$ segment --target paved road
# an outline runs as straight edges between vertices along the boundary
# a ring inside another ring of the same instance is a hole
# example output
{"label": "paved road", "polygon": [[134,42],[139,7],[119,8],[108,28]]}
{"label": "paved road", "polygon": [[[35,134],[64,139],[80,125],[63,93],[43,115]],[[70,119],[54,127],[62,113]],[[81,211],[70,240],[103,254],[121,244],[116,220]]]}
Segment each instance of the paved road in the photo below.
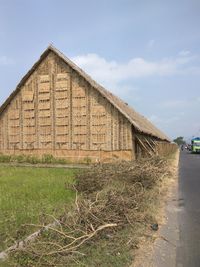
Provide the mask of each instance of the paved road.
{"label": "paved road", "polygon": [[178,219],[180,235],[180,242],[179,246],[177,250],[177,267],[200,267],[200,155],[194,155],[185,151],[181,152],[180,159],[180,165],[179,169],[180,173],[179,178],[179,198],[178,202],[179,208]]}

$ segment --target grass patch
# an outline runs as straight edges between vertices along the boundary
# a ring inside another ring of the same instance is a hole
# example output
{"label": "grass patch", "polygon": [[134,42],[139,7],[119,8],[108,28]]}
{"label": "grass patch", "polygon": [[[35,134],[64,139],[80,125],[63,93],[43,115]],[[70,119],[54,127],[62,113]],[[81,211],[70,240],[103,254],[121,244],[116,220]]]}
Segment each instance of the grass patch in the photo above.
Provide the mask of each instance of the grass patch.
{"label": "grass patch", "polygon": [[[68,164],[72,164],[73,162],[68,159],[62,158],[55,158],[53,155],[49,154],[45,154],[41,157],[36,156],[32,155],[23,155],[25,154],[17,155],[7,155],[0,153],[0,163],[20,163],[39,164],[59,164],[63,165]],[[88,165],[91,164],[92,160],[90,157],[86,157],[80,160],[76,163]]]}
{"label": "grass patch", "polygon": [[45,216],[45,214],[50,214],[57,217],[64,213],[66,206],[71,202],[74,197],[74,193],[65,185],[74,182],[74,175],[77,170],[68,169],[44,168],[40,169],[28,167],[9,167],[0,167],[0,251],[13,244],[17,240],[21,240],[21,238],[25,236],[33,230],[22,226],[23,224],[30,223],[47,223],[48,221],[52,221],[52,218]]}
{"label": "grass patch", "polygon": [[70,161],[62,158],[54,158],[53,155],[49,154],[45,154],[41,157],[39,157],[32,155],[8,155],[0,154],[0,163],[22,163],[39,164],[66,164],[71,163]]}
{"label": "grass patch", "polygon": [[[79,193],[73,206],[59,218],[60,224],[57,229],[59,232],[53,231],[45,232],[31,244],[30,244],[22,251],[14,251],[10,256],[11,266],[20,266],[24,267],[35,266],[47,266],[94,267],[98,266],[105,267],[122,267],[129,266],[134,257],[133,251],[137,249],[141,238],[143,238],[145,233],[151,229],[151,225],[156,222],[156,216],[159,205],[159,200],[161,192],[161,185],[166,178],[170,176],[169,169],[169,162],[165,159],[157,157],[154,158],[131,162],[123,162],[116,164],[106,164],[94,167],[90,170],[86,170],[76,175],[76,188]],[[109,225],[113,227],[102,228],[100,227]]]}

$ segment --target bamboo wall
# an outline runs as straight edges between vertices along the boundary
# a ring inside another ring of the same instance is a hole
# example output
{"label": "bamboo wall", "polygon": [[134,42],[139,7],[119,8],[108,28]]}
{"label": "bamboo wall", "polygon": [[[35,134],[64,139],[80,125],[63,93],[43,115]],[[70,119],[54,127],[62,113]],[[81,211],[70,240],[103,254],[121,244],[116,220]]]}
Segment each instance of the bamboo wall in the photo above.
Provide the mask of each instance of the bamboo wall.
{"label": "bamboo wall", "polygon": [[28,79],[19,92],[11,101],[11,102],[0,116],[0,152],[8,154],[35,154],[39,155],[46,154],[51,154],[57,157],[70,158],[74,160],[89,157],[103,159],[117,157],[117,158],[132,159],[134,156],[133,150],[131,125],[128,120],[101,95],[73,70],[57,56],[51,51],[46,58],[32,74]]}
{"label": "bamboo wall", "polygon": [[173,143],[161,142],[162,141],[158,142],[157,143],[157,151],[158,155],[163,156],[167,156],[172,154],[176,152],[178,148],[177,144]]}
{"label": "bamboo wall", "polygon": [[155,155],[164,156],[162,157],[168,156],[176,152],[178,148],[178,147],[175,143],[171,143],[166,141],[158,141],[157,139],[147,135],[135,132],[134,132],[135,152],[135,154],[136,158],[149,157],[151,157]]}

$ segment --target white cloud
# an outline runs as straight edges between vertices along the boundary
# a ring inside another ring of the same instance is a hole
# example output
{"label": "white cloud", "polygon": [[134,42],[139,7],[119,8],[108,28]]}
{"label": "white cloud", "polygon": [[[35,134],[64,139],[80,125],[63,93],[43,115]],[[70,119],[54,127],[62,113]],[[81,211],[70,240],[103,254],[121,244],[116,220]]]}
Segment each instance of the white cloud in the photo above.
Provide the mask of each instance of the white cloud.
{"label": "white cloud", "polygon": [[[188,54],[184,56],[177,55],[176,57],[172,58],[164,58],[158,61],[153,61],[147,60],[141,57],[139,58],[132,58],[126,62],[118,62],[114,60],[107,60],[97,54],[88,54],[84,55],[80,55],[73,58],[72,59],[75,63],[88,73],[92,78],[104,86],[112,92],[120,97],[129,103],[129,99],[136,104],[140,99],[140,89],[135,87],[136,81],[153,76],[156,77],[163,76],[178,75],[182,75],[186,73],[191,73],[191,63],[193,63],[194,57]],[[178,100],[174,100],[158,104],[159,108],[180,108],[187,104],[183,101]],[[151,118],[155,123],[159,123],[159,119]]]}
{"label": "white cloud", "polygon": [[1,66],[5,65],[3,66],[8,65],[12,65],[14,63],[12,59],[11,59],[6,56],[0,56],[0,66],[3,65]]}
{"label": "white cloud", "polygon": [[194,58],[190,56],[178,56],[174,58],[164,58],[158,61],[149,61],[142,58],[133,58],[128,61],[124,63],[120,63],[115,61],[109,61],[102,57],[96,54],[85,54],[87,55],[82,55],[72,58],[73,61],[82,68],[88,73],[96,80],[106,86],[112,87],[112,86],[124,81],[136,79],[151,76],[166,76],[180,74],[187,72],[188,65]]}

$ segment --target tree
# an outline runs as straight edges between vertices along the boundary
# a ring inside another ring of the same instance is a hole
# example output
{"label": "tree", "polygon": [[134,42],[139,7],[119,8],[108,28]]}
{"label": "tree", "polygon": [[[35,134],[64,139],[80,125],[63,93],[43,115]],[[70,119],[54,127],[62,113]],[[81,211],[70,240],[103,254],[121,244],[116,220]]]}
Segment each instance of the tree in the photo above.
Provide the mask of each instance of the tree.
{"label": "tree", "polygon": [[181,145],[186,144],[186,140],[185,142],[184,137],[181,136],[177,137],[177,138],[173,140],[176,144],[180,146]]}

